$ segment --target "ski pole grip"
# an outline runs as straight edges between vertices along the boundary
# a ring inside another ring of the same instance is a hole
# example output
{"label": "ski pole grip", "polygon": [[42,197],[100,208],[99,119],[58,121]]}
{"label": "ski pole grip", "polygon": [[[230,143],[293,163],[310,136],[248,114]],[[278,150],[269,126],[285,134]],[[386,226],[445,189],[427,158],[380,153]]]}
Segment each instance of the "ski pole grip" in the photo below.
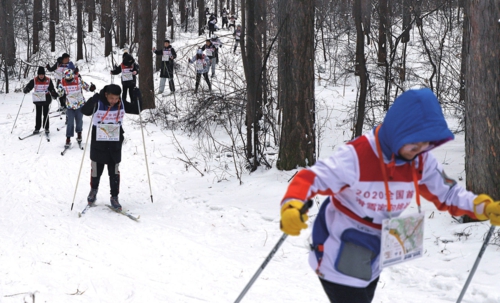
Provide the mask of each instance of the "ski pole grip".
{"label": "ski pole grip", "polygon": [[[313,203],[313,201],[311,200],[307,200],[309,201],[306,201],[299,211],[301,215],[307,213],[308,209],[312,207]],[[303,216],[300,216],[301,220],[303,220],[302,217]]]}

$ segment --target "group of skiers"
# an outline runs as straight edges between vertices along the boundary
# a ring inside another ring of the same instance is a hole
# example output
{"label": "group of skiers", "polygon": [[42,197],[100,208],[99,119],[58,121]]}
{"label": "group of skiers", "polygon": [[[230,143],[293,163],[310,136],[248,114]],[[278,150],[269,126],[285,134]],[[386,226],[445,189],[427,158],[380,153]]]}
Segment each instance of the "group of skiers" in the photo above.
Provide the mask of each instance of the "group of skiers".
{"label": "group of skiers", "polygon": [[[122,124],[125,113],[138,114],[140,110],[141,95],[139,90],[136,86],[136,78],[139,68],[131,54],[125,53],[121,65],[114,68],[110,74],[122,74],[123,95],[121,87],[115,84],[107,85],[101,90],[86,101],[82,93],[83,89],[92,92],[96,90],[95,85],[86,83],[82,78],[77,67],[71,62],[69,54],[64,53],[52,67],[48,63],[46,68],[54,73],[57,81],[55,87],[50,78],[46,76],[44,67],[38,67],[36,77],[29,82],[22,91],[26,94],[33,90],[32,96],[36,109],[35,129],[33,134],[38,134],[43,127],[48,138],[49,131],[49,108],[52,98],[59,98],[60,104],[58,111],[66,114],[66,141],[64,146],[65,150],[71,147],[71,140],[76,130],[77,136],[77,142],[81,145],[82,137],[83,115],[92,116],[92,132],[90,152],[91,166],[91,189],[87,198],[88,205],[93,206],[96,200],[100,179],[105,165],[107,165],[110,185],[110,204],[114,210],[120,212],[122,208],[118,199],[120,179],[119,164],[121,160],[121,149],[124,138]],[[131,101],[127,102],[127,91]]]}

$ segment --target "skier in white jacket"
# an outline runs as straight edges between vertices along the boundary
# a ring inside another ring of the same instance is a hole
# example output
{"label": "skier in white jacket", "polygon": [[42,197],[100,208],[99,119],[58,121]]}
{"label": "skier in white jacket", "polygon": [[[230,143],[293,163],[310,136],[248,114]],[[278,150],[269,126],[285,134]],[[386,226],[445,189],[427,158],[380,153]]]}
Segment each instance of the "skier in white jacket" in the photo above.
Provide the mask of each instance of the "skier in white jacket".
{"label": "skier in white jacket", "polygon": [[300,210],[305,202],[317,194],[330,196],[323,203],[313,225],[311,251],[309,258],[310,265],[315,270],[330,301],[336,303],[369,303],[373,299],[380,273],[382,221],[391,218],[397,218],[411,203],[414,196],[420,209],[420,196],[435,204],[437,210],[446,211],[455,216],[467,215],[480,220],[489,220],[494,225],[500,225],[500,202],[484,194],[477,195],[467,190],[446,176],[441,165],[429,151],[434,148],[454,138],[446,123],[436,96],[428,89],[408,90],[397,98],[381,124],[367,134],[357,138],[338,149],[331,157],[319,161],[311,167],[300,171],[291,182],[281,203],[281,230],[290,235],[298,235],[302,229],[306,228],[307,214],[301,214]]}

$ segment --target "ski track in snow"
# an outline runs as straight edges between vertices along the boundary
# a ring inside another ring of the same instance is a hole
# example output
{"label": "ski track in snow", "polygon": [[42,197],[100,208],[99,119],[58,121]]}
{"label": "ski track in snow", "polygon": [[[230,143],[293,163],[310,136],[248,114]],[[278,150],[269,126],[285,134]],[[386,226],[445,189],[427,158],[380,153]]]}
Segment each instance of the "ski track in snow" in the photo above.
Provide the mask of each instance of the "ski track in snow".
{"label": "ski track in snow", "polygon": [[[90,160],[87,147],[73,210],[70,210],[83,152],[74,147],[61,157],[65,136],[64,121],[58,118],[51,119],[51,142],[42,139],[40,153],[36,154],[41,137],[36,136],[20,141],[17,137],[30,133],[34,126],[33,105],[29,94],[25,98],[14,132],[10,133],[23,96],[20,92],[0,95],[0,137],[2,144],[0,155],[2,193],[0,197],[0,303],[29,302],[28,293],[34,293],[38,302],[233,302],[280,238],[278,204],[294,171],[262,170],[243,175],[243,186],[233,177],[218,183],[215,176],[208,173],[203,177],[195,170],[176,159],[185,157],[174,147],[170,131],[165,131],[152,124],[145,124],[145,136],[154,200],[151,204],[140,129],[137,116],[126,115],[124,125],[126,140],[122,150],[120,201],[123,207],[142,217],[136,222],[109,210],[109,184],[106,169],[103,174],[96,206],[80,218],[76,215],[84,208],[89,188]],[[422,201],[426,213],[425,253],[422,258],[386,269],[381,276],[373,303],[402,302],[455,302],[479,251],[483,237],[489,227],[488,223],[456,224],[447,213],[437,212],[431,202]],[[288,238],[246,295],[242,302],[327,302],[317,277],[307,264],[309,228],[301,236]],[[496,282],[500,277],[496,268],[497,246],[489,246],[462,302],[500,302],[500,295]],[[346,115],[342,108],[355,99],[355,90],[349,88],[345,98],[339,93],[344,89],[317,86],[318,98],[329,102],[333,111],[320,157],[327,157],[335,147],[349,139],[338,125]],[[454,178],[463,177],[463,135],[433,152],[443,163],[448,175]],[[82,68],[83,79],[101,88],[111,81],[102,58],[99,69]],[[194,73],[191,67],[185,70],[185,59],[193,53],[192,47],[183,47],[176,42],[181,64],[190,78],[176,77],[176,87],[180,81],[193,84]],[[196,154],[194,139],[176,131],[177,138],[190,155]],[[90,119],[84,116],[83,132],[85,141]],[[466,239],[454,235],[465,230],[471,235]],[[309,215],[314,218],[317,208],[313,206]],[[236,58],[228,54],[228,62],[236,62]],[[52,111],[57,105],[57,100],[52,102]],[[206,89],[202,80],[200,89]],[[215,82],[224,79],[222,74]],[[417,211],[413,205],[409,211]]]}

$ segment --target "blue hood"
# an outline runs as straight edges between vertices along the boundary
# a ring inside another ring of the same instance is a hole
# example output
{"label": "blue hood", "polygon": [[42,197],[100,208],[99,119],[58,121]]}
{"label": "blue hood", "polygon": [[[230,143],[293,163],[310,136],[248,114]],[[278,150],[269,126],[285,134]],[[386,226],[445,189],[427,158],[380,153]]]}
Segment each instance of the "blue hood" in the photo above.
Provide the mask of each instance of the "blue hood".
{"label": "blue hood", "polygon": [[384,155],[391,160],[392,155],[395,155],[398,163],[406,162],[408,161],[398,156],[399,149],[405,144],[421,142],[429,142],[434,148],[450,140],[455,139],[453,133],[449,130],[437,98],[429,88],[423,88],[425,89],[409,90],[400,95],[394,102],[388,111],[379,132],[379,139]]}

